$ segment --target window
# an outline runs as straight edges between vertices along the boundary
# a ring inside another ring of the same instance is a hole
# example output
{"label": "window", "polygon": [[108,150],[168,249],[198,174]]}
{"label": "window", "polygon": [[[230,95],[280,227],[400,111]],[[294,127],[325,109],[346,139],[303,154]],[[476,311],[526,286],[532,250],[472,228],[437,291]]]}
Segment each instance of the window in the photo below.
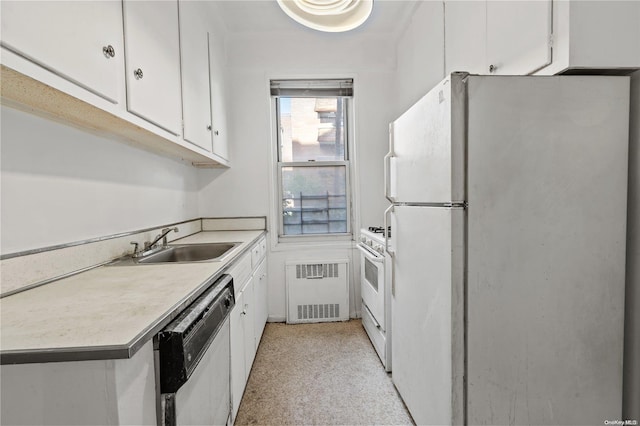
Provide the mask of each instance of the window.
{"label": "window", "polygon": [[275,100],[277,134],[279,213],[279,233],[280,237],[319,235],[348,235],[351,231],[350,221],[351,215],[350,210],[348,120],[349,99],[352,95],[352,80],[280,80],[271,82],[271,93]]}

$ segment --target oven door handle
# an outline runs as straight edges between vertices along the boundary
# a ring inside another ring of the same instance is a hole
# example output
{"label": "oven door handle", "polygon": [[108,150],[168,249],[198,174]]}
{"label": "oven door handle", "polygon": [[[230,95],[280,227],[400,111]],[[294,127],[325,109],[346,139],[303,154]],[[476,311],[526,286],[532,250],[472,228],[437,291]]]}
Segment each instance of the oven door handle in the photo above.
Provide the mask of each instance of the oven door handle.
{"label": "oven door handle", "polygon": [[357,247],[368,259],[374,262],[381,263],[384,261],[384,258],[380,256],[380,257],[373,255],[369,250],[365,248],[360,244],[358,244]]}
{"label": "oven door handle", "polygon": [[366,309],[369,314],[370,318],[374,324],[374,326],[378,329],[382,329],[381,325],[378,322],[367,305],[363,303],[362,306]]}

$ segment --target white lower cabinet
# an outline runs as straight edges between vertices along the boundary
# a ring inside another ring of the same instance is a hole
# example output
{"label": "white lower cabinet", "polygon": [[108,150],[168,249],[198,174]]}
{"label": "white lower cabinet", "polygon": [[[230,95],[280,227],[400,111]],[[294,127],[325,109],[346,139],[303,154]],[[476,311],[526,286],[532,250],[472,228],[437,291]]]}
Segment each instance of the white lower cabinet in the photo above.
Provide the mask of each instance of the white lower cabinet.
{"label": "white lower cabinet", "polygon": [[230,315],[230,332],[231,382],[232,416],[234,420],[239,407],[240,402],[245,388],[247,374],[244,359],[245,359],[244,324],[244,316],[242,313],[243,300],[242,293],[237,293],[235,302],[237,303]]}
{"label": "white lower cabinet", "polygon": [[255,324],[254,331],[256,348],[258,347],[265,327],[268,315],[268,306],[267,301],[268,297],[267,292],[268,284],[267,263],[264,258],[254,274],[253,287],[255,304],[254,313]]}
{"label": "white lower cabinet", "polygon": [[45,424],[90,425],[124,424],[149,425],[157,425],[156,410],[155,375],[153,347],[151,339],[130,359],[103,360],[4,365],[0,366],[1,383],[0,396],[2,409],[0,415],[0,425],[41,425]]}
{"label": "white lower cabinet", "polygon": [[[232,421],[235,419],[255,357],[257,350],[267,319],[267,274],[265,254],[266,248],[265,240],[263,239],[253,247],[252,253],[247,253],[233,266],[229,272],[234,278],[234,285],[236,292],[235,306],[231,312],[230,320],[231,331],[231,377]],[[258,261],[258,266],[254,268],[250,277],[246,276],[246,265],[251,264],[252,254],[255,250],[259,246],[258,252],[262,253],[259,259],[254,258],[254,265]],[[236,281],[237,276],[244,277],[243,282],[240,280]]]}
{"label": "white lower cabinet", "polygon": [[246,285],[243,291],[243,309],[242,313],[243,315],[244,347],[245,351],[244,356],[246,380],[247,379],[254,361],[257,347],[255,340],[255,302],[254,285],[255,279],[253,275]]}

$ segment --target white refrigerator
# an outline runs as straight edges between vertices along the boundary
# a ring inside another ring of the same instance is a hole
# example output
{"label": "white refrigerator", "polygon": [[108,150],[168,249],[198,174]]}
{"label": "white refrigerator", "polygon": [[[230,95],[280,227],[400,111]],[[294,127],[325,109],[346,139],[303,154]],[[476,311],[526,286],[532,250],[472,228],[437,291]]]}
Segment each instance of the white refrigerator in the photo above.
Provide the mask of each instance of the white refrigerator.
{"label": "white refrigerator", "polygon": [[391,124],[390,151],[385,160],[385,193],[392,203],[384,218],[391,226],[394,281],[392,287],[393,381],[417,424],[518,424],[604,424],[605,420],[621,419],[628,137],[629,127],[629,77],[589,76],[478,76],[454,72]]}

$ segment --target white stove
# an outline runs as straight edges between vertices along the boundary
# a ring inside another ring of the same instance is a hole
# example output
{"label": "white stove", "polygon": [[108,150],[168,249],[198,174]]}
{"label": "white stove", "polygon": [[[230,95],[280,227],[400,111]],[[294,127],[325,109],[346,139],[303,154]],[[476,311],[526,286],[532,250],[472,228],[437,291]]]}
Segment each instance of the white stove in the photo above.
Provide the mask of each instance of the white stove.
{"label": "white stove", "polygon": [[384,236],[382,232],[382,228],[376,227],[371,227],[367,229],[362,229],[361,228],[359,242],[372,249],[378,253],[384,255],[385,245],[385,241]]}
{"label": "white stove", "polygon": [[[361,270],[362,322],[367,333],[386,370],[391,372],[391,260],[385,250],[385,244],[390,244],[385,239],[383,228],[371,227],[367,229],[361,229],[358,247],[362,253],[360,262]],[[387,230],[386,236],[390,237],[390,230]]]}

